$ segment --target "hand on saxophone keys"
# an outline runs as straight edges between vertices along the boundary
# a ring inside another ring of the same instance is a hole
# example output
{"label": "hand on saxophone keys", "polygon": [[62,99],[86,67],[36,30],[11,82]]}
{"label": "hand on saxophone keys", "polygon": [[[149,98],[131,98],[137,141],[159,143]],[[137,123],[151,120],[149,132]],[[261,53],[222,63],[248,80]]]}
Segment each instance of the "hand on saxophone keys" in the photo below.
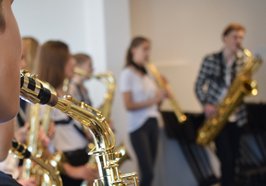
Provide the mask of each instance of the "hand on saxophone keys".
{"label": "hand on saxophone keys", "polygon": [[160,104],[166,97],[167,99],[167,92],[164,90],[158,90],[154,98],[154,103],[156,104]]}
{"label": "hand on saxophone keys", "polygon": [[206,119],[207,118],[209,118],[215,115],[217,111],[217,109],[215,105],[211,104],[206,104],[204,107],[204,111]]}

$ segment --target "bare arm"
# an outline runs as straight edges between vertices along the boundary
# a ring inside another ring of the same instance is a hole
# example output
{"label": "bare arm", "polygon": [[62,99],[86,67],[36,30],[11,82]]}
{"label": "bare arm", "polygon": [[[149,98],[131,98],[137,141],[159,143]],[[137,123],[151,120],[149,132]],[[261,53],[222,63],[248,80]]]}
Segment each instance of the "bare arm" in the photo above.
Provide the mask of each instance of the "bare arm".
{"label": "bare arm", "polygon": [[10,148],[11,148],[11,140],[13,139],[14,135],[14,131],[15,119],[13,119],[9,121],[1,124],[0,127],[0,157],[0,161],[3,161],[6,157]]}
{"label": "bare arm", "polygon": [[133,101],[131,92],[124,92],[123,94],[123,98],[125,106],[127,110],[135,110],[144,108],[149,107],[155,104],[157,104],[162,100],[162,96],[160,95],[156,95],[155,97],[142,102],[135,102]]}

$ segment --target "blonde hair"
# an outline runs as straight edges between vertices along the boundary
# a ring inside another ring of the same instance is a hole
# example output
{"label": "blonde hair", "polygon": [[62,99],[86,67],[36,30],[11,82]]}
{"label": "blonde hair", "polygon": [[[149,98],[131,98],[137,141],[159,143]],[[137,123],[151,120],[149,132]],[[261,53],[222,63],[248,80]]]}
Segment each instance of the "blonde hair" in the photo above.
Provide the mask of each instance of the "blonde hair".
{"label": "blonde hair", "polygon": [[35,38],[31,37],[24,37],[22,38],[23,48],[23,54],[25,59],[26,65],[26,69],[31,72],[35,72],[37,64],[36,63],[36,59],[39,47],[39,43],[38,42]]}

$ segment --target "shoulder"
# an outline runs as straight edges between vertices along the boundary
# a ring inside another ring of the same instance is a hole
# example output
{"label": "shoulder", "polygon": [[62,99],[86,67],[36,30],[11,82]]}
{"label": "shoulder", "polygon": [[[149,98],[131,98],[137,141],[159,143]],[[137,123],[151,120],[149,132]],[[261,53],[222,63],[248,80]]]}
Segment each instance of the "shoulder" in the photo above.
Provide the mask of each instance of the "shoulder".
{"label": "shoulder", "polygon": [[127,67],[123,69],[121,73],[120,78],[131,78],[135,76],[135,72],[133,71],[134,70],[129,67]]}
{"label": "shoulder", "polygon": [[222,59],[222,51],[218,51],[220,52],[216,52],[208,54],[204,57],[204,61],[210,61],[215,62],[220,60],[221,57]]}
{"label": "shoulder", "polygon": [[203,60],[202,67],[203,68],[213,69],[213,68],[217,69],[215,68],[219,68],[219,65],[220,67],[222,60],[223,62],[222,52],[220,51],[221,52],[217,52],[206,55]]}

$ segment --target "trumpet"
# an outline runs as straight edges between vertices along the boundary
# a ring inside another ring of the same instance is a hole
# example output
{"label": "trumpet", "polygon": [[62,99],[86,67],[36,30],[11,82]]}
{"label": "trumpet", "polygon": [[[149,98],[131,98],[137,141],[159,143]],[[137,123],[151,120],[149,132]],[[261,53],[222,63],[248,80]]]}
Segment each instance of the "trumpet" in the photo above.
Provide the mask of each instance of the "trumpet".
{"label": "trumpet", "polygon": [[90,106],[82,102],[75,100],[70,96],[64,96],[63,98],[59,98],[48,89],[43,86],[41,81],[34,77],[30,74],[22,70],[20,74],[21,78],[21,86],[20,93],[22,98],[30,102],[35,103],[46,104],[58,109],[74,119],[80,122],[84,126],[88,128],[91,132],[93,137],[95,148],[93,152],[95,156],[99,174],[99,179],[94,181],[94,186],[119,186],[134,185],[138,185],[138,178],[136,173],[121,174],[118,167],[117,159],[117,153],[115,149],[115,139],[114,135],[107,122],[103,115],[97,110]]}
{"label": "trumpet", "polygon": [[182,124],[186,122],[187,121],[187,117],[183,112],[178,103],[176,98],[175,98],[172,90],[170,86],[162,77],[156,66],[151,63],[147,63],[149,64],[146,64],[146,67],[151,74],[155,80],[157,84],[160,88],[169,92],[169,100],[176,116],[180,124]]}

